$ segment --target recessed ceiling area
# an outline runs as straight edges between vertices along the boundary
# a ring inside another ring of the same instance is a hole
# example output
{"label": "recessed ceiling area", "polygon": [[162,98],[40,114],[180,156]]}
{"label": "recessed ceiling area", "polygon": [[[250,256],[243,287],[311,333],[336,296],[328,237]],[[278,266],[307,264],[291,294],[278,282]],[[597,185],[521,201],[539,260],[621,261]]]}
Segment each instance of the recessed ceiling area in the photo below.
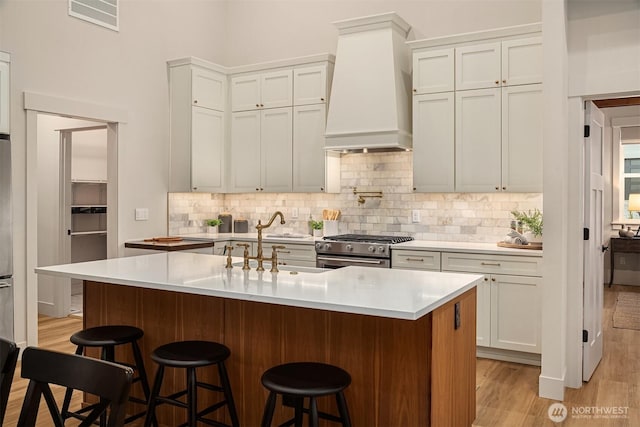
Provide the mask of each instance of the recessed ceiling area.
{"label": "recessed ceiling area", "polygon": [[593,103],[599,108],[619,107],[628,106],[640,105],[640,95],[635,97],[618,98],[608,99],[594,100]]}

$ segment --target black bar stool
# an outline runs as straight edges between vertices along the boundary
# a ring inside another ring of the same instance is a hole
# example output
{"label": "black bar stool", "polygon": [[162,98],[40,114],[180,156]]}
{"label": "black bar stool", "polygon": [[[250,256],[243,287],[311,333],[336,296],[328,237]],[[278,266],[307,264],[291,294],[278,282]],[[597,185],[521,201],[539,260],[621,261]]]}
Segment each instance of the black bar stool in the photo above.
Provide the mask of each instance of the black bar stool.
{"label": "black bar stool", "polygon": [[[224,361],[230,356],[230,350],[222,344],[206,341],[181,341],[163,345],[157,348],[152,352],[151,357],[159,366],[155,378],[145,421],[145,427],[156,421],[155,409],[159,404],[167,403],[187,409],[187,422],[179,426],[195,427],[198,421],[209,425],[220,426],[227,426],[225,424],[203,417],[227,405],[233,427],[239,427],[239,422]],[[166,396],[159,396],[164,374],[165,367],[186,368],[187,372],[187,389]],[[198,387],[223,393],[224,399],[199,412],[197,408],[197,391]],[[209,384],[197,381],[196,374],[196,368],[203,367],[217,364],[221,385]],[[186,402],[176,400],[186,394]]]}
{"label": "black bar stool", "polygon": [[[351,423],[343,391],[351,384],[351,376],[344,370],[335,366],[316,362],[296,362],[276,366],[269,369],[262,375],[262,383],[270,392],[264,410],[261,427],[270,427],[278,394],[282,395],[283,399],[288,398],[294,399],[295,416],[280,426],[302,426],[303,413],[308,413],[310,417],[309,426],[317,427],[319,418],[341,423],[345,427],[350,427]],[[316,398],[332,394],[335,394],[339,416],[333,415],[318,411]],[[310,399],[309,409],[303,407],[305,397]]]}
{"label": "black bar stool", "polygon": [[[82,355],[86,347],[101,347],[101,360],[113,362],[135,369],[138,376],[133,379],[132,384],[140,381],[144,396],[144,400],[129,395],[129,401],[146,405],[150,394],[149,385],[142,356],[137,341],[145,334],[142,330],[134,326],[120,325],[108,325],[88,328],[72,335],[70,341],[77,346],[76,354]],[[70,403],[73,390],[68,388],[65,395],[61,412],[63,420],[71,417],[83,420],[87,419],[84,413],[91,411],[97,404],[90,405],[74,412],[69,410]],[[135,363],[131,364],[115,361],[115,346],[130,344],[131,346]],[[146,410],[139,413],[134,414],[125,419],[126,424],[146,415]],[[107,421],[106,416],[102,415],[100,419],[100,426],[105,427]]]}

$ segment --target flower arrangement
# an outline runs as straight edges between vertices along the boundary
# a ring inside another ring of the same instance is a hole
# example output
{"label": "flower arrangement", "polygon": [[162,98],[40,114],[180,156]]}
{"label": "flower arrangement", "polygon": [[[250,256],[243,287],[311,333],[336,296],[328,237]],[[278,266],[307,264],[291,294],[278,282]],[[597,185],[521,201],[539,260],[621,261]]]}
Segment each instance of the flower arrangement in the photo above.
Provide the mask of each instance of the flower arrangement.
{"label": "flower arrangement", "polygon": [[312,229],[315,230],[322,230],[323,228],[323,221],[319,221],[311,220],[310,223]]}
{"label": "flower arrangement", "polygon": [[216,227],[223,224],[223,221],[220,219],[207,219],[205,221],[208,227]]}

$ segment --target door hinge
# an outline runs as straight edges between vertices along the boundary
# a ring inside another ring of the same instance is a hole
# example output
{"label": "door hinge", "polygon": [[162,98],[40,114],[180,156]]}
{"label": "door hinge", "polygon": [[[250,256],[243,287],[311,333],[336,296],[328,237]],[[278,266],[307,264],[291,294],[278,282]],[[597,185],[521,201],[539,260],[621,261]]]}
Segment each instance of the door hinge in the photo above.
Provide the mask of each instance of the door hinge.
{"label": "door hinge", "polygon": [[582,333],[582,341],[585,343],[589,342],[588,341],[588,332],[587,330],[583,330]]}
{"label": "door hinge", "polygon": [[586,138],[590,136],[590,127],[589,125],[585,125],[584,128],[584,137]]}
{"label": "door hinge", "polygon": [[589,228],[583,228],[583,240],[589,240],[590,235],[590,231]]}

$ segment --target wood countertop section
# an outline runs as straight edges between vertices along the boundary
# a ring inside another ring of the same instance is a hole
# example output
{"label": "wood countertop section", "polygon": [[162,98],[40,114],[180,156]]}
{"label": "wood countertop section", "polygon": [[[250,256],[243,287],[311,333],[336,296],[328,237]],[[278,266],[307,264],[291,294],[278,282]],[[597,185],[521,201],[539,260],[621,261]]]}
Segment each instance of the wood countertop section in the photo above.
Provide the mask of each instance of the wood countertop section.
{"label": "wood countertop section", "polygon": [[214,241],[189,240],[185,240],[179,241],[147,241],[143,240],[137,241],[125,242],[125,248],[131,248],[165,251],[178,251],[214,247]]}

